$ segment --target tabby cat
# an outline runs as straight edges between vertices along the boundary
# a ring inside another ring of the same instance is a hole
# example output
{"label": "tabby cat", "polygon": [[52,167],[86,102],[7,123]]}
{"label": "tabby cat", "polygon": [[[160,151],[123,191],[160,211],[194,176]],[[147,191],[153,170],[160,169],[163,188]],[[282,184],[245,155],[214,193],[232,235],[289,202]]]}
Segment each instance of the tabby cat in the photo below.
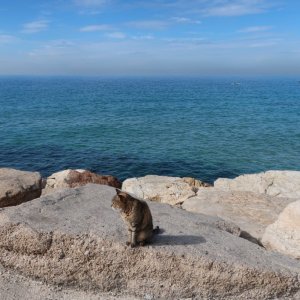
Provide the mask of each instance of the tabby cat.
{"label": "tabby cat", "polygon": [[129,246],[134,247],[138,244],[142,246],[147,242],[149,242],[154,233],[159,233],[159,229],[158,225],[155,230],[153,227],[152,216],[149,207],[145,201],[137,199],[123,191],[116,189],[116,194],[112,200],[112,208],[119,211],[123,220],[127,226],[128,234],[128,240],[125,244]]}

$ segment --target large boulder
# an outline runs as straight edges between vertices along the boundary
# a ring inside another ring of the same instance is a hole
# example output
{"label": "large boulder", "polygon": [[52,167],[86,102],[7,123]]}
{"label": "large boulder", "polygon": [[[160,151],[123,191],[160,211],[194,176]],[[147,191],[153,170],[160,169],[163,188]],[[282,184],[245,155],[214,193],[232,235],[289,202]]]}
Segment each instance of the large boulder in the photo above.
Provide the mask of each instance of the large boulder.
{"label": "large boulder", "polygon": [[29,172],[23,171],[7,168],[0,168],[0,207],[12,206],[37,198],[41,195],[42,185],[42,180],[41,175],[37,172]]}
{"label": "large boulder", "polygon": [[262,240],[263,245],[268,249],[276,250],[282,253],[287,254],[295,258],[300,259],[300,200],[298,200],[289,204],[283,211],[275,222],[267,227]]}
{"label": "large boulder", "polygon": [[68,169],[52,174],[46,179],[46,183],[45,188],[43,191],[43,195],[47,194],[54,191],[58,189],[68,188],[72,188],[82,186],[91,183],[107,185],[117,188],[121,188],[121,182],[116,178],[110,175],[102,175],[90,172],[91,171],[78,169],[76,170]]}
{"label": "large boulder", "polygon": [[242,175],[233,179],[229,179],[221,178],[215,181],[214,186],[219,189],[229,191],[250,191],[250,192],[266,194],[272,196],[291,198],[300,198],[300,171],[268,171],[263,173]]}
{"label": "large boulder", "polygon": [[284,208],[294,200],[287,198],[277,198],[266,195],[249,192],[233,191],[221,191],[215,188],[207,188],[205,189],[199,189],[197,195],[188,199],[183,203],[182,208],[188,211],[219,217],[227,221],[232,221],[240,227],[242,231],[249,234],[257,240],[260,241],[264,233],[266,227],[275,221]]}
{"label": "large boulder", "polygon": [[47,282],[62,285],[71,285],[86,289],[93,289],[97,291],[113,292],[119,295],[134,295],[140,298],[151,299],[178,299],[182,298],[205,299],[270,299],[281,296],[292,297],[300,290],[300,262],[277,253],[269,252],[258,246],[218,228],[216,224],[218,218],[192,213],[163,204],[148,202],[154,218],[154,224],[163,229],[163,233],[155,236],[151,245],[132,249],[125,246],[126,236],[126,229],[118,213],[111,210],[111,202],[116,190],[109,186],[90,184],[82,187],[57,192],[18,206],[6,208],[0,211],[0,262],[7,268],[15,269],[22,273]]}
{"label": "large boulder", "polygon": [[179,204],[183,202],[187,199],[195,195],[199,187],[204,187],[209,186],[208,184],[196,179],[188,177],[181,178],[179,177],[174,177],[151,175],[144,176],[146,177],[132,178],[128,179],[123,182],[122,189],[127,192],[135,195],[138,197],[149,200],[163,203],[167,203],[171,205]]}

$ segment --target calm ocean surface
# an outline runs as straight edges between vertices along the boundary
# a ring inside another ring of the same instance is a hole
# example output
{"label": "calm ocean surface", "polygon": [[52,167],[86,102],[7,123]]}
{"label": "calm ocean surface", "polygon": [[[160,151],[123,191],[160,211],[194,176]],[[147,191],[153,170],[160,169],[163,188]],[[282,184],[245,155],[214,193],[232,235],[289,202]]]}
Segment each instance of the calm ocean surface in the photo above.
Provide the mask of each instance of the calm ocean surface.
{"label": "calm ocean surface", "polygon": [[1,77],[0,82],[0,166],[39,171],[45,176],[57,171],[68,168],[82,168],[105,174],[112,174],[122,179],[150,174],[177,176],[192,176],[210,182],[219,177],[232,177],[245,173],[250,173],[273,169],[300,170],[300,83],[295,79],[281,79],[238,80],[239,84],[229,79],[113,79],[91,78],[51,78]]}

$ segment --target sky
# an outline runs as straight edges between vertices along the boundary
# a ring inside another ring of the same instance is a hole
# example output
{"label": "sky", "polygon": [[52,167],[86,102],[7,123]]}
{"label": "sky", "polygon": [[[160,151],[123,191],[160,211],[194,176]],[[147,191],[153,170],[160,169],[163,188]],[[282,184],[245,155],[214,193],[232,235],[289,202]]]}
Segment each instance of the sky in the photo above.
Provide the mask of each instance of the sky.
{"label": "sky", "polygon": [[0,0],[0,75],[89,75],[112,76],[182,75],[186,76],[237,75],[300,75],[300,1],[295,0],[164,0],[132,1],[110,0]]}

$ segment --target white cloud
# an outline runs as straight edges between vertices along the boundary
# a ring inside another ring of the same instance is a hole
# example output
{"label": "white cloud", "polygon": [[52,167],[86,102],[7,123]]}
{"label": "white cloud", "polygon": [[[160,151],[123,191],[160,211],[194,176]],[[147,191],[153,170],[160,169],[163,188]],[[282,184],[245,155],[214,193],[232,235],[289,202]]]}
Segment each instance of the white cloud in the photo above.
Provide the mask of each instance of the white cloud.
{"label": "white cloud", "polygon": [[213,5],[202,10],[202,13],[207,16],[240,16],[250,14],[255,14],[264,12],[266,8],[266,4],[264,0],[237,0],[233,1],[225,0],[223,1],[215,1]]}
{"label": "white cloud", "polygon": [[107,3],[109,1],[107,0],[76,0],[74,1],[76,5],[80,6],[91,7],[96,7],[101,6]]}
{"label": "white cloud", "polygon": [[135,27],[141,29],[149,29],[160,30],[166,28],[169,24],[169,23],[164,21],[158,20],[145,20],[141,21],[136,21],[128,22],[127,25],[133,27]]}
{"label": "white cloud", "polygon": [[199,37],[189,37],[185,38],[166,38],[160,39],[163,41],[173,46],[171,47],[183,47],[185,48],[197,46],[197,47],[201,46],[202,47],[207,47],[211,45],[212,43],[212,42],[206,39]]}
{"label": "white cloud", "polygon": [[125,34],[122,32],[114,32],[110,33],[107,33],[106,36],[110,38],[119,39],[124,39],[126,38],[126,34]]}
{"label": "white cloud", "polygon": [[105,24],[100,24],[96,25],[91,25],[80,28],[80,31],[83,32],[88,32],[103,31],[112,30],[112,26]]}
{"label": "white cloud", "polygon": [[132,39],[137,40],[152,40],[155,38],[151,35],[139,35],[137,36],[132,36]]}
{"label": "white cloud", "polygon": [[267,31],[272,29],[272,26],[250,26],[252,27],[247,27],[239,30],[239,32],[246,33],[253,33]]}
{"label": "white cloud", "polygon": [[198,20],[193,20],[189,18],[183,17],[174,17],[172,18],[171,19],[171,20],[177,23],[188,24],[201,24],[202,22]]}
{"label": "white cloud", "polygon": [[49,21],[43,20],[37,20],[39,21],[35,21],[28,23],[25,24],[24,23],[22,32],[25,33],[36,33],[44,30],[48,28]]}
{"label": "white cloud", "polygon": [[192,15],[197,16],[239,16],[243,15],[252,14],[262,13],[266,11],[272,7],[280,7],[282,2],[283,1],[259,0],[173,0],[175,1],[167,0],[154,0],[150,1],[142,0],[137,0],[132,4],[140,7],[161,9],[176,12],[180,17],[177,16],[179,21],[185,22],[189,20],[189,18],[181,17],[183,13],[184,14]]}

